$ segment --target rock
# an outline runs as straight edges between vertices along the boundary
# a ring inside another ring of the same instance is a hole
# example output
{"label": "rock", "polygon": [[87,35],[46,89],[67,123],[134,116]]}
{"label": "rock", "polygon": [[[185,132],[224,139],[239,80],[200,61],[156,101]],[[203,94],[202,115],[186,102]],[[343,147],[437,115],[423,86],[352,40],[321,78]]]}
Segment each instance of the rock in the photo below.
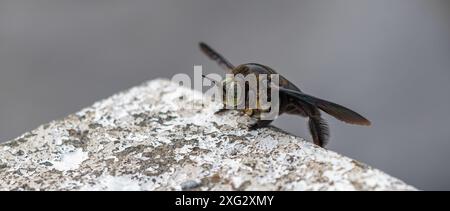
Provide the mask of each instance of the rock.
{"label": "rock", "polygon": [[222,115],[213,114],[220,105],[210,102],[202,106],[201,94],[179,86],[167,80],[154,80],[96,103],[92,106],[65,118],[42,126],[12,141],[0,145],[0,190],[415,190],[415,188],[364,164],[319,147],[273,127],[249,131],[245,127],[249,120],[232,111]]}

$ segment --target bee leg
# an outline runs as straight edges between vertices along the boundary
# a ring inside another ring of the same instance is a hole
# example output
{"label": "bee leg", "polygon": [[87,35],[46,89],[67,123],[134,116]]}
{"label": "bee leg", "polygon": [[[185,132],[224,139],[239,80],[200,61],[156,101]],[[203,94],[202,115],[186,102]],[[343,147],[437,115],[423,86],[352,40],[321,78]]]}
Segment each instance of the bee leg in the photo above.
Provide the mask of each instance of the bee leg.
{"label": "bee leg", "polygon": [[244,114],[251,117],[254,113],[255,112],[251,109],[244,109],[243,112]]}
{"label": "bee leg", "polygon": [[256,130],[256,129],[265,127],[269,125],[273,120],[259,120],[254,123],[249,125],[249,130]]}

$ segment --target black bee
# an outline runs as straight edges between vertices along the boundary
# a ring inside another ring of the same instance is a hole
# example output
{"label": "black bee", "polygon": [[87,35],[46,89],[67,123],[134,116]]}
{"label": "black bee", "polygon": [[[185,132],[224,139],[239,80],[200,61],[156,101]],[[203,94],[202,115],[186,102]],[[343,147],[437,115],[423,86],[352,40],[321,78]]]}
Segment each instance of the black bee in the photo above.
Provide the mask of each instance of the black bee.
{"label": "black bee", "polygon": [[[284,77],[279,74],[279,86],[271,84],[269,88],[279,89],[279,113],[280,115],[284,113],[298,115],[309,118],[309,129],[315,144],[322,147],[326,146],[329,136],[329,131],[327,123],[321,116],[321,110],[344,122],[352,124],[370,126],[370,121],[354,111],[337,104],[305,94],[296,86]],[[205,43],[200,43],[199,45],[202,52],[210,58],[218,63],[218,65],[229,73],[234,75],[241,74],[245,76],[251,74],[259,75],[260,74],[277,74],[277,72],[268,66],[254,63],[249,63],[235,66],[214,50]],[[255,129],[269,125],[274,120],[263,120],[257,117],[261,111],[257,109],[245,109],[245,113],[257,119],[256,123],[250,125],[249,129]]]}

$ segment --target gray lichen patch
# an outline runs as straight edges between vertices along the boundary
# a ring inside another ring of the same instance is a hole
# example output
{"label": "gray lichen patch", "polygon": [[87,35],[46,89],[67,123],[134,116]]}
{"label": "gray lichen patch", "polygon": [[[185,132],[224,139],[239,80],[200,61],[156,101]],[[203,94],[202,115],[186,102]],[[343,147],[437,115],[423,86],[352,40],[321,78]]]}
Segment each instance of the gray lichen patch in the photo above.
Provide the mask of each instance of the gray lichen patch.
{"label": "gray lichen patch", "polygon": [[203,102],[200,93],[179,86],[166,80],[154,80],[96,103],[92,106],[58,121],[51,122],[0,146],[0,190],[414,190],[414,188],[380,171],[338,154],[315,146],[299,138],[272,127],[252,131],[248,131],[246,125],[249,120],[232,111],[222,115],[214,115],[218,107],[216,103]]}

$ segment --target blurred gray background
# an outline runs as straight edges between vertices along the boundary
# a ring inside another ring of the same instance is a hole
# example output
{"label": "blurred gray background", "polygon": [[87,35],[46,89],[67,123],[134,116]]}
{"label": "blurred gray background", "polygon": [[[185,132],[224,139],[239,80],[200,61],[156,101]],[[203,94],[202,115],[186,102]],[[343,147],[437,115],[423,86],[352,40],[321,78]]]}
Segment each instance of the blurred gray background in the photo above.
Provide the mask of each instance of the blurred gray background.
{"label": "blurred gray background", "polygon": [[[327,116],[331,129],[330,149],[367,163],[422,189],[429,190],[450,190],[450,126],[450,1],[424,0],[343,0],[339,1],[313,0],[304,1],[240,0],[225,1],[199,0],[152,0],[148,1],[82,0],[0,0],[0,140],[6,141],[51,120],[61,118],[112,94],[157,77],[169,78],[176,73],[184,72],[192,74],[194,64],[203,64],[206,73],[221,72],[219,68],[198,52],[197,41],[205,41],[224,54],[234,63],[259,62],[275,68],[306,92],[347,106],[358,111],[372,120],[373,126],[369,128],[347,125]],[[295,134],[309,138],[304,119],[285,115],[274,124]]]}

